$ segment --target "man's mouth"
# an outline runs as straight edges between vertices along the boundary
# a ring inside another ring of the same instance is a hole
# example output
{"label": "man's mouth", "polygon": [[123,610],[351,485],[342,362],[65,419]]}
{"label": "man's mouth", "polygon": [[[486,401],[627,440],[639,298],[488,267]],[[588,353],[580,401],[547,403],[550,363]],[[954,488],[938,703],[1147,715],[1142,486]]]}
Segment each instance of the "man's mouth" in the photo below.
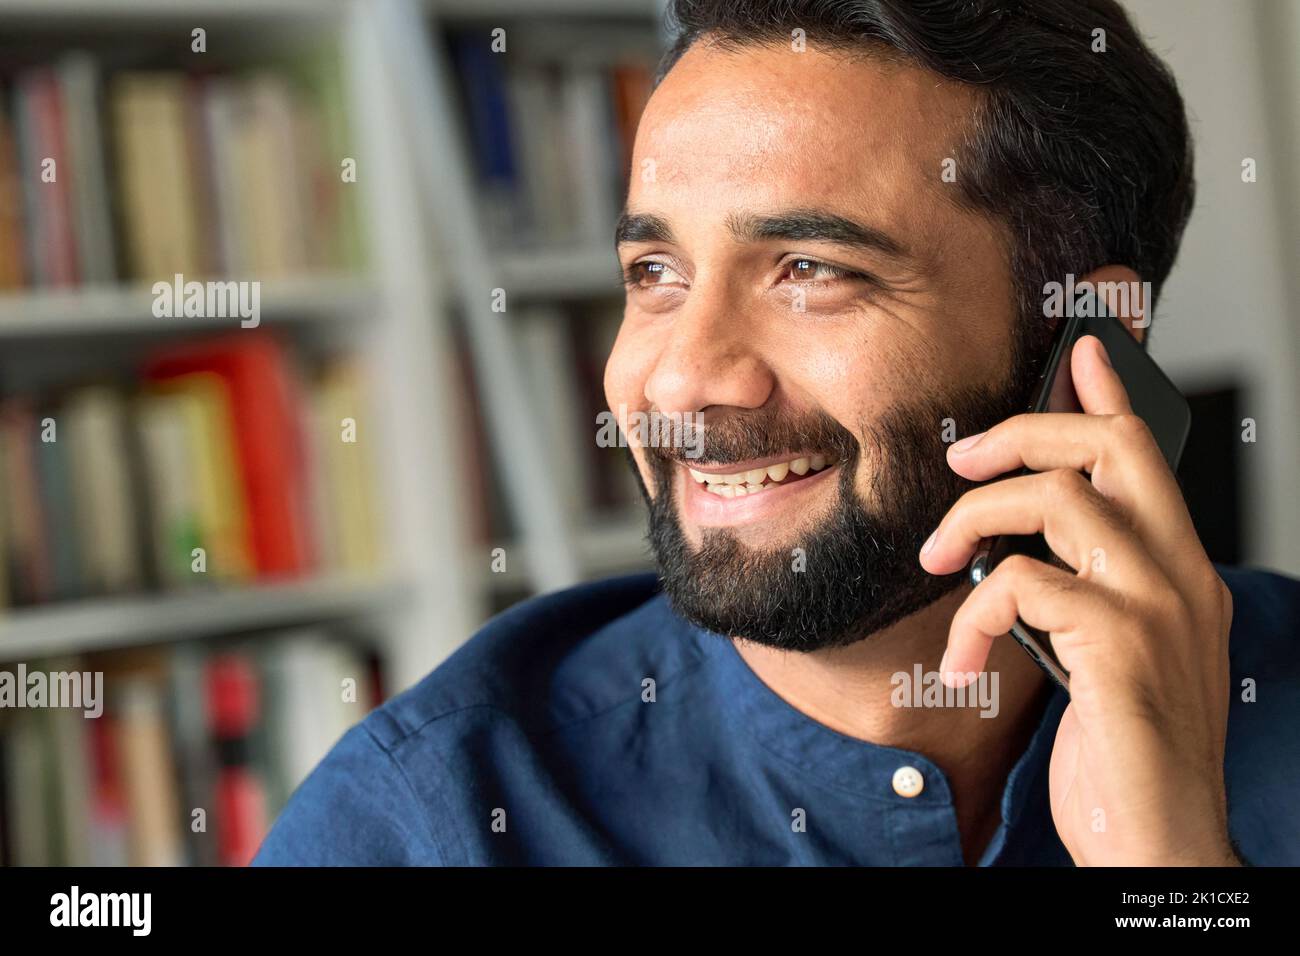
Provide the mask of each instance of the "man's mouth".
{"label": "man's mouth", "polygon": [[735,468],[733,464],[706,469],[688,467],[691,478],[707,492],[725,498],[733,498],[760,494],[772,488],[790,485],[824,470],[829,464],[828,459],[822,453],[788,458],[767,462],[747,462],[748,467],[727,471],[719,470],[723,468]]}

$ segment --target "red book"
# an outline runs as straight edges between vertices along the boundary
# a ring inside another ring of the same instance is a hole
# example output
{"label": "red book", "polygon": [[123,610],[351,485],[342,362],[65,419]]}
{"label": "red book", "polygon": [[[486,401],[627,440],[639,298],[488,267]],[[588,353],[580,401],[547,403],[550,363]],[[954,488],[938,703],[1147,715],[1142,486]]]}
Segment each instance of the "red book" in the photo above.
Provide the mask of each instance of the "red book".
{"label": "red book", "polygon": [[[34,252],[42,258],[46,283],[52,286],[74,286],[78,281],[76,242],[72,220],[71,199],[72,164],[65,140],[64,115],[57,77],[51,68],[40,68],[20,76],[19,95],[25,98],[30,111],[32,139],[27,158],[30,164],[23,174],[34,178],[33,191],[38,200],[36,208],[40,221],[37,225],[38,247]],[[47,158],[54,161],[55,181],[47,183],[43,177],[43,164]]]}
{"label": "red book", "polygon": [[246,331],[197,344],[180,346],[159,354],[145,363],[145,378],[161,381],[188,374],[206,372],[218,375],[225,382],[230,400],[238,464],[249,515],[249,548],[260,578],[297,577],[311,569],[304,454],[300,421],[300,397],[297,380],[284,349],[270,335]]}
{"label": "red book", "polygon": [[237,653],[214,657],[206,667],[208,721],[217,749],[219,767],[216,784],[216,801],[219,863],[229,866],[246,866],[252,860],[267,830],[264,785],[253,767],[248,745],[260,719],[260,702],[258,678],[250,661]]}
{"label": "red book", "polygon": [[106,714],[90,722],[91,747],[93,759],[93,792],[91,796],[90,820],[93,851],[92,858],[94,866],[119,866],[128,864],[128,844],[129,816],[119,774],[119,762],[115,744],[117,717],[111,714]]}

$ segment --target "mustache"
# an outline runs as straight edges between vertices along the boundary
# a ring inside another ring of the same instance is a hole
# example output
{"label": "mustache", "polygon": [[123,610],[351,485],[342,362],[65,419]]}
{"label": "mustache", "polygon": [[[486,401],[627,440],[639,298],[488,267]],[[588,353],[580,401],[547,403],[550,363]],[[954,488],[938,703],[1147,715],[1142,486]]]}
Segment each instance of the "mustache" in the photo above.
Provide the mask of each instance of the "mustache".
{"label": "mustache", "polygon": [[[649,447],[645,450],[650,459],[662,466],[673,464],[725,464],[787,454],[823,454],[831,461],[845,462],[856,458],[861,446],[852,433],[827,413],[819,409],[797,412],[766,406],[759,409],[731,411],[714,416],[704,412],[702,425],[690,423],[684,426],[681,445]],[[688,458],[685,454],[685,448],[699,449],[699,454]]]}

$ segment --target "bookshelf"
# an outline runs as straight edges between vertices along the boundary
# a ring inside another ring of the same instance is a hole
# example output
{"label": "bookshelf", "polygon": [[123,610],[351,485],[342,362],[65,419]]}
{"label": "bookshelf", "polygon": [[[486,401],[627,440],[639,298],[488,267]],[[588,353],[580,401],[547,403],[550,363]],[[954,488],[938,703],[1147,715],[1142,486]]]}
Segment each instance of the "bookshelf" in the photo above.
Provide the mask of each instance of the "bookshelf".
{"label": "bookshelf", "polygon": [[[0,294],[0,343],[29,338],[58,338],[129,333],[159,333],[160,321],[151,314],[152,294],[145,288],[122,284],[64,290],[44,289]],[[377,291],[363,279],[345,276],[279,280],[262,285],[260,321],[267,324],[324,323],[365,314]],[[211,329],[212,319],[177,317],[167,319],[166,333]]]}
{"label": "bookshelf", "polygon": [[163,595],[148,598],[127,596],[85,601],[68,601],[41,608],[25,609],[10,613],[0,630],[0,662],[10,662],[168,641],[190,640],[260,629],[352,620],[370,615],[403,610],[412,599],[411,591],[397,583],[323,579],[278,586],[255,585],[237,590],[214,591],[195,595]]}
{"label": "bookshelf", "polygon": [[[260,325],[304,371],[303,396],[336,357],[359,369],[365,390],[356,415],[368,464],[376,565],[359,572],[321,563],[284,576],[256,574],[179,589],[148,584],[16,600],[0,587],[0,669],[104,670],[111,703],[103,721],[67,721],[58,710],[0,713],[0,863],[237,862],[246,858],[294,785],[338,735],[381,698],[411,685],[460,644],[488,614],[490,595],[475,585],[453,461],[460,437],[455,428],[453,362],[443,319],[445,294],[428,267],[433,257],[425,225],[410,215],[412,172],[382,47],[377,44],[371,3],[327,0],[117,0],[0,0],[0,73],[9,109],[17,80],[83,52],[101,78],[106,161],[115,188],[124,176],[107,83],[126,71],[281,79],[309,99],[324,94],[303,59],[322,45],[336,51],[347,140],[338,148],[321,137],[319,158],[335,171],[342,155],[356,160],[359,174],[345,187],[356,221],[338,225],[339,238],[356,237],[358,254],[302,258],[303,266],[198,270],[188,278],[260,281]],[[135,387],[145,358],[224,336],[240,339],[238,320],[154,316],[151,283],[165,270],[138,270],[131,252],[130,198],[117,191],[112,203],[115,275],[92,278],[86,256],[77,279],[50,281],[32,271],[0,290],[0,399],[82,394],[83,382]],[[228,809],[221,796],[192,797],[196,753],[210,765],[211,715],[192,711],[214,695],[241,702],[251,681],[258,681],[261,713],[244,715],[248,742],[247,752],[267,761],[278,746],[282,758],[264,778],[266,805],[226,815],[245,822],[238,834],[216,819]],[[154,824],[161,804],[134,805],[135,798],[167,792],[178,808],[201,804],[215,817],[210,841],[160,833]],[[109,799],[93,778],[116,748],[127,793]],[[44,211],[45,194],[20,194],[25,226]],[[190,55],[190,29],[208,30],[206,60]],[[337,704],[339,678],[361,684],[354,703]],[[270,716],[289,706],[293,718],[272,736]],[[186,713],[169,731],[149,715]],[[163,162],[148,169],[156,183],[171,174]],[[263,193],[261,204],[288,202],[282,194]],[[334,393],[348,413],[355,394]],[[30,167],[22,167],[17,182],[28,191]],[[170,734],[173,750],[149,749]],[[172,766],[181,792],[164,783]],[[63,809],[62,825],[51,823],[55,805]],[[308,227],[304,245],[325,233]]]}
{"label": "bookshelf", "polygon": [[[505,24],[525,66],[564,55],[564,35],[586,36],[599,55],[579,55],[589,86],[607,55],[657,54],[659,4],[647,0],[0,0],[0,80],[9,91],[16,76],[84,50],[106,76],[132,70],[288,77],[310,95],[337,93],[347,137],[324,166],[336,168],[340,154],[356,161],[357,179],[345,187],[355,217],[335,225],[356,244],[355,254],[290,258],[296,267],[198,270],[197,279],[256,278],[261,284],[260,328],[305,368],[309,415],[337,420],[339,401],[360,403],[378,557],[373,568],[321,566],[287,576],[256,573],[183,588],[150,585],[0,600],[0,670],[17,665],[103,669],[126,705],[109,721],[37,721],[0,712],[0,815],[0,862],[239,862],[254,848],[268,819],[327,746],[375,702],[414,683],[456,649],[493,612],[522,597],[596,577],[651,567],[640,510],[619,450],[591,460],[601,366],[621,309],[621,289],[610,241],[616,205],[607,194],[581,235],[507,243],[484,215],[487,198],[449,43]],[[150,280],[171,272],[135,268],[127,199],[117,194],[111,210],[116,268],[113,278],[28,276],[0,291],[0,407],[13,396],[82,395],[83,383],[160,384],[133,371],[164,351],[240,332],[206,317],[156,318]],[[229,812],[243,827],[216,826],[211,838],[181,839],[157,828],[171,766],[181,789],[166,796],[180,808],[199,804],[194,784],[263,765],[212,766],[212,734],[240,743],[220,752],[286,757],[265,773],[266,806]],[[96,783],[116,739],[125,742],[126,803],[110,801]],[[340,356],[359,372],[365,393],[327,392],[329,363]],[[303,68],[303,50],[324,44],[338,51],[337,78]],[[360,703],[340,708],[317,699],[341,678],[361,681]],[[191,28],[207,29],[208,57],[197,66],[189,51]],[[201,702],[217,699],[228,720],[219,728],[206,727]],[[257,683],[264,713],[229,711]],[[245,250],[220,238],[201,248],[210,257]],[[85,804],[43,838],[56,805],[65,809]],[[488,307],[493,289],[505,289],[511,306],[503,313]],[[506,572],[490,570],[498,547],[510,555]],[[93,753],[92,769],[77,768],[68,753]],[[289,200],[273,189],[258,201],[273,208]],[[24,783],[54,778],[56,792]],[[177,721],[170,729],[155,722],[162,711]],[[173,751],[149,749],[170,734]],[[24,215],[41,206],[22,193]]]}
{"label": "bookshelf", "polygon": [[[603,409],[599,375],[621,312],[622,288],[612,242],[635,115],[619,118],[598,111],[622,109],[618,71],[631,61],[648,92],[648,76],[659,53],[662,4],[653,0],[553,0],[549,2],[429,0],[418,18],[414,6],[393,6],[380,24],[404,73],[416,80],[406,88],[426,213],[436,237],[456,236],[457,267],[448,282],[452,305],[467,333],[466,357],[475,369],[494,445],[486,454],[497,462],[539,461],[547,467],[508,472],[501,496],[514,524],[507,536],[493,535],[489,545],[524,559],[478,577],[490,594],[515,596],[541,592],[596,576],[651,567],[640,506],[624,464],[614,463],[621,496],[592,510],[590,485],[574,496],[571,486],[583,480],[571,465],[593,445],[594,412]],[[585,355],[575,355],[573,328],[594,305],[603,308],[604,328]],[[575,358],[585,361],[586,394],[555,401],[556,377],[573,378]],[[557,204],[575,206],[579,220],[551,235],[547,228]],[[487,290],[504,289],[508,304],[504,312],[489,310]],[[502,201],[501,167],[511,167],[506,215],[493,205]],[[557,138],[564,142],[559,162],[535,146]],[[540,418],[565,423],[550,432],[519,426]],[[552,94],[563,103],[562,112],[538,120]],[[497,30],[504,30],[507,47],[484,57]],[[567,415],[565,405],[575,398],[586,402],[582,415]],[[570,162],[580,167],[566,179],[555,174]],[[490,564],[486,547],[479,568]],[[609,154],[591,152],[608,144]]]}
{"label": "bookshelf", "polygon": [[[389,507],[381,523],[390,569],[400,569],[414,597],[385,633],[387,678],[394,687],[407,686],[455,646],[483,615],[470,590],[437,586],[443,574],[409,555],[427,552],[432,541],[450,548],[458,526],[427,503],[438,469],[417,470],[440,441],[438,395],[411,382],[426,373],[394,355],[440,357],[428,318],[436,312],[433,295],[401,277],[421,272],[426,257],[420,235],[394,234],[405,215],[410,176],[401,163],[382,164],[384,154],[398,148],[391,125],[366,120],[374,111],[358,108],[350,119],[359,164],[376,170],[356,182],[367,259],[388,265],[351,272],[325,272],[267,277],[262,283],[261,325],[290,334],[296,349],[348,348],[370,369],[379,408],[381,498]],[[369,5],[341,0],[93,0],[0,0],[0,23],[8,35],[6,47],[23,43],[24,33],[55,58],[67,49],[87,49],[114,70],[137,65],[120,47],[138,44],[139,69],[209,69],[189,48],[192,26],[209,29],[207,56],[218,66],[243,65],[249,53],[220,49],[219,42],[236,37],[274,65],[277,43],[293,48],[302,35],[338,43],[351,103],[381,100],[387,91],[375,89],[375,57],[359,39],[365,32]],[[375,607],[363,595],[396,587],[387,582],[330,594],[331,587],[308,580],[217,594],[142,594],[81,600],[71,605],[0,610],[0,654],[37,656],[130,641],[135,618],[140,642],[163,639],[174,621],[176,634],[237,632],[285,618],[285,612]],[[150,343],[220,330],[214,318],[155,318],[148,282],[120,281],[0,291],[0,347],[18,348],[25,366],[50,355],[101,350],[103,341],[127,340],[124,352],[140,351]],[[206,621],[199,627],[178,627],[187,607]],[[103,629],[90,624],[102,611]]]}

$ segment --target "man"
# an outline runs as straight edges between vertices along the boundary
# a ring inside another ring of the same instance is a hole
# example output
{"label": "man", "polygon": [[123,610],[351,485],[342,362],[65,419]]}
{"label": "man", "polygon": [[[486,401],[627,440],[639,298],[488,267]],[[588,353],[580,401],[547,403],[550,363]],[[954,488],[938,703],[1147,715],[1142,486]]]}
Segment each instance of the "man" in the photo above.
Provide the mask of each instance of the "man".
{"label": "man", "polygon": [[[916,3],[899,0],[677,0],[678,35],[640,125],[617,247],[627,282],[626,315],[605,375],[607,401],[627,414],[698,415],[675,443],[631,442],[661,575],[618,579],[539,598],[499,616],[429,677],[351,730],[293,797],[259,853],[258,864],[941,864],[1220,865],[1300,863],[1300,757],[1286,735],[1298,715],[1300,584],[1274,575],[1214,569],[1197,539],[1174,479],[1094,337],[1074,347],[1072,378],[1084,413],[1023,416],[1054,324],[1043,312],[1052,282],[1122,283],[1151,293],[1108,303],[1140,339],[1192,205],[1191,145],[1175,84],[1112,0]],[[973,590],[963,572],[983,537],[1043,531],[1061,566],[1013,556]],[[1005,635],[1017,617],[1047,632],[1072,681],[1068,697]],[[939,673],[945,685],[984,688],[983,707],[939,706],[949,698],[901,691],[912,677]]]}

